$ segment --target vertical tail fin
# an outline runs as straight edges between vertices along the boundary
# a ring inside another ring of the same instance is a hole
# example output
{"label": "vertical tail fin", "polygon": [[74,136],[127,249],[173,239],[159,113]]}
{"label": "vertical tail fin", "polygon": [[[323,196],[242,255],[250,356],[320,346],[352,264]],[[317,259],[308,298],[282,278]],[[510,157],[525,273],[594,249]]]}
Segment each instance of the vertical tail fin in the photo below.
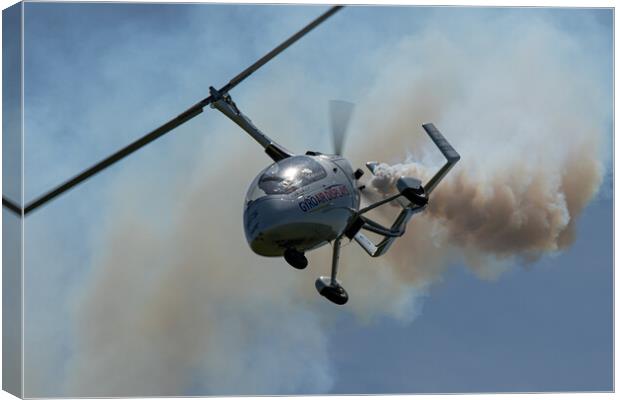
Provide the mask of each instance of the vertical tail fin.
{"label": "vertical tail fin", "polygon": [[429,195],[455,164],[460,160],[460,156],[456,151],[439,131],[432,123],[423,124],[423,127],[431,139],[437,146],[447,160],[446,164],[424,185],[425,193]]}

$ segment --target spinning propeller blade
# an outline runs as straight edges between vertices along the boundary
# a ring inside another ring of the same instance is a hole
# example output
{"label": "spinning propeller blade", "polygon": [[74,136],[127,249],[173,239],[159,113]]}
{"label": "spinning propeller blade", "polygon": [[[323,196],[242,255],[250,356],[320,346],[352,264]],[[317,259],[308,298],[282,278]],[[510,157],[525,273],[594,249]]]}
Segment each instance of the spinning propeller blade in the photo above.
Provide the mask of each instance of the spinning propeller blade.
{"label": "spinning propeller blade", "polygon": [[[150,143],[203,112],[204,108],[214,100],[209,96],[195,104],[188,109],[166,123],[87,169],[26,205],[23,209],[10,200],[3,196],[3,206],[19,215],[25,215],[47,203],[67,191]],[[333,6],[328,10],[268,53],[249,67],[233,78],[218,91],[225,94],[265,64],[342,8],[344,6]]]}
{"label": "spinning propeller blade", "polygon": [[331,100],[329,103],[329,114],[332,137],[334,145],[334,153],[338,155],[342,155],[344,143],[348,126],[350,121],[351,116],[354,109],[354,104],[345,101],[337,100]]}

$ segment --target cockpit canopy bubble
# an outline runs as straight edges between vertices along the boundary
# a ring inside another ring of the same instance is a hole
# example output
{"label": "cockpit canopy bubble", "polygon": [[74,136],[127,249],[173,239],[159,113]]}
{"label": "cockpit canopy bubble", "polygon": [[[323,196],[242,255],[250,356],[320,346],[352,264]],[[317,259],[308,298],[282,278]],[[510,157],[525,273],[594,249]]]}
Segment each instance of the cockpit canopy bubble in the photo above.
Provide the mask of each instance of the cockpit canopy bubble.
{"label": "cockpit canopy bubble", "polygon": [[246,203],[267,195],[285,195],[293,192],[306,185],[326,177],[327,173],[320,163],[309,156],[303,155],[299,155],[284,159],[269,166],[258,175],[251,184],[247,194]]}

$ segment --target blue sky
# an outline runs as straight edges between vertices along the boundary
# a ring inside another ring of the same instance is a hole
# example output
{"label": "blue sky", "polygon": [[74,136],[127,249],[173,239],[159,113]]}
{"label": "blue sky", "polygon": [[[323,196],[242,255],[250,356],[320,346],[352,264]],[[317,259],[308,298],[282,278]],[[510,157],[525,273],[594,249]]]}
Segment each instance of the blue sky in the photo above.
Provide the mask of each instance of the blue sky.
{"label": "blue sky", "polygon": [[[314,294],[313,280],[328,269],[329,248],[318,251],[307,271],[294,271],[279,260],[256,257],[247,249],[241,227],[241,205],[246,186],[268,160],[242,131],[212,109],[35,213],[26,220],[25,291],[26,395],[383,393],[612,390],[612,238],[611,137],[612,17],[611,10],[352,7],[345,9],[232,91],[233,98],[255,123],[292,151],[329,150],[326,111],[327,100],[341,98],[359,103],[347,148],[356,166],[371,158],[395,164],[412,154],[424,162],[436,160],[420,152],[418,119],[434,120],[462,153],[464,167],[483,182],[488,166],[503,160],[510,166],[537,160],[541,147],[561,166],[552,168],[557,177],[580,172],[563,161],[580,140],[591,137],[597,162],[604,168],[602,186],[578,217],[575,244],[559,251],[537,246],[538,261],[526,263],[523,248],[510,255],[479,252],[483,242],[460,242],[454,236],[439,237],[445,245],[432,254],[398,251],[390,258],[367,260],[353,244],[344,249],[343,279],[352,297],[347,309],[337,309]],[[25,9],[25,194],[31,199],[207,96],[210,84],[218,87],[322,11],[326,7],[195,5],[61,4],[27,3]],[[435,237],[443,225],[427,217],[411,228],[417,237]],[[532,136],[529,123],[544,127]],[[484,261],[472,267],[472,252]],[[398,119],[408,113],[413,121]]]}
{"label": "blue sky", "polygon": [[[612,325],[612,236],[611,201],[598,201],[585,212],[580,225],[581,234],[572,248],[556,258],[544,260],[528,267],[515,269],[495,282],[483,282],[456,265],[430,292],[424,303],[422,315],[411,325],[403,325],[387,318],[372,326],[362,329],[350,321],[339,326],[343,331],[334,335],[334,350],[341,359],[339,371],[344,376],[333,391],[341,393],[361,392],[378,393],[498,392],[589,391],[611,390],[613,378]],[[374,361],[366,365],[349,359],[352,352]],[[377,373],[377,365],[381,365],[381,372]]]}

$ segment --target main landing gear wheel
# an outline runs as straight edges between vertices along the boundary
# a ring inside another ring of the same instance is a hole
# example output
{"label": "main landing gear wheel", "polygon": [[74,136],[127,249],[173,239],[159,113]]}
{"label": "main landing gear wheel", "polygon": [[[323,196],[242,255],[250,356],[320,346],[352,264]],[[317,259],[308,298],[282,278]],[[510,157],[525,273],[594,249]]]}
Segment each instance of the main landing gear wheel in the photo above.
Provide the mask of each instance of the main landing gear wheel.
{"label": "main landing gear wheel", "polygon": [[332,283],[331,277],[322,276],[316,280],[315,285],[317,290],[319,294],[323,296],[332,302],[338,305],[343,305],[347,303],[348,299],[348,294],[338,281]]}
{"label": "main landing gear wheel", "polygon": [[304,269],[308,266],[308,261],[304,254],[294,249],[290,248],[285,250],[284,257],[287,263],[297,269]]}

